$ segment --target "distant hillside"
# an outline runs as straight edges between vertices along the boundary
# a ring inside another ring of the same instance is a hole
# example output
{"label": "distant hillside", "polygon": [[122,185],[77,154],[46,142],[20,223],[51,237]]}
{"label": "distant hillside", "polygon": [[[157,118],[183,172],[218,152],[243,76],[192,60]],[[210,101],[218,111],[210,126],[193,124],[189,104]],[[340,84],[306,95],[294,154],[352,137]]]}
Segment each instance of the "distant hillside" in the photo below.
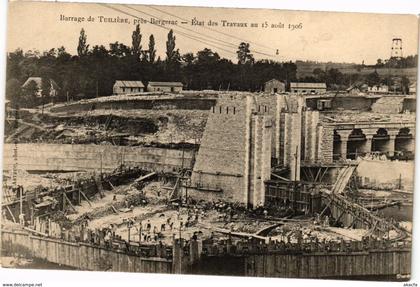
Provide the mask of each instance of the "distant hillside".
{"label": "distant hillside", "polygon": [[318,68],[324,70],[333,69],[331,68],[337,69],[344,74],[357,74],[366,75],[371,73],[375,71],[375,69],[380,76],[387,76],[389,75],[395,77],[407,76],[411,82],[416,81],[417,77],[417,67],[411,68],[376,68],[372,66],[366,66],[362,68],[361,65],[353,63],[332,63],[330,62],[326,63],[306,61],[296,61],[297,71],[297,77],[301,78],[313,76],[314,69]]}

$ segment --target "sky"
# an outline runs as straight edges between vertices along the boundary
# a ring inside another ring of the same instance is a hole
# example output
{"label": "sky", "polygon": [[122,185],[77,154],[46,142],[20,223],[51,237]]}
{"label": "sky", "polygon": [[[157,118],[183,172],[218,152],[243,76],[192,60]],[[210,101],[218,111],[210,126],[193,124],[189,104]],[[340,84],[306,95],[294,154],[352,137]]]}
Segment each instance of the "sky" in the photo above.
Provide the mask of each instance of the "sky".
{"label": "sky", "polygon": [[[310,60],[325,62],[341,62],[374,64],[378,58],[387,59],[391,53],[392,38],[402,38],[403,56],[417,54],[418,46],[418,17],[413,15],[290,11],[267,9],[206,8],[196,7],[133,5],[119,5],[84,3],[9,2],[7,34],[7,51],[11,52],[17,49],[43,51],[63,46],[72,54],[76,54],[79,34],[82,28],[86,30],[88,44],[108,46],[115,41],[131,46],[131,33],[135,28],[135,21],[141,18],[147,21],[140,24],[143,48],[147,48],[149,35],[154,34],[158,56],[165,57],[167,31],[172,28],[176,37],[176,45],[181,54],[189,52],[196,52],[206,47],[216,52],[221,56],[236,61],[236,49],[241,41],[248,42],[256,59],[269,59],[281,61]],[[129,23],[110,23],[100,22],[100,16],[107,18],[127,18]],[[156,20],[177,21],[176,24],[155,25],[150,23],[151,17]],[[228,26],[227,22],[234,23],[246,23],[246,27]],[[83,18],[81,22],[71,21],[66,17]],[[191,24],[194,18],[199,22],[203,22],[204,26]],[[209,26],[209,21],[219,25]],[[259,27],[249,27],[253,22]],[[90,15],[95,21],[87,21]],[[292,31],[290,24],[297,28]],[[65,16],[66,21],[59,20]]]}

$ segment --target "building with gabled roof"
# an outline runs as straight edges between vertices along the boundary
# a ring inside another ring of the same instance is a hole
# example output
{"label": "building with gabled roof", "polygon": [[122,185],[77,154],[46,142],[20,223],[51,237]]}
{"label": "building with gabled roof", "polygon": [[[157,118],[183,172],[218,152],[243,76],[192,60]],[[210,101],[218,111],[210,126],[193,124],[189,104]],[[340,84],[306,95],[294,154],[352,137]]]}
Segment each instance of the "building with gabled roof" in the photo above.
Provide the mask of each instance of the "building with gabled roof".
{"label": "building with gabled roof", "polygon": [[[42,97],[42,80],[44,80],[40,77],[29,77],[21,87],[24,89],[28,87],[30,82],[35,82],[36,85],[38,90],[36,93],[37,98],[38,97]],[[53,97],[57,96],[58,95],[59,87],[55,81],[51,79],[49,79],[50,85],[50,96]]]}
{"label": "building with gabled roof", "polygon": [[295,82],[291,82],[290,85],[290,90],[292,93],[305,94],[314,94],[325,93],[326,91],[326,83],[313,83]]}
{"label": "building with gabled roof", "polygon": [[147,87],[147,91],[150,92],[179,92],[183,90],[183,84],[180,82],[149,82]]}
{"label": "building with gabled roof", "polygon": [[113,94],[126,94],[143,92],[145,91],[145,87],[142,81],[131,81],[121,80],[117,80],[114,85],[113,88]]}
{"label": "building with gabled roof", "polygon": [[286,84],[281,81],[273,78],[273,79],[270,80],[264,83],[264,92],[269,93],[280,93],[285,92],[286,88]]}

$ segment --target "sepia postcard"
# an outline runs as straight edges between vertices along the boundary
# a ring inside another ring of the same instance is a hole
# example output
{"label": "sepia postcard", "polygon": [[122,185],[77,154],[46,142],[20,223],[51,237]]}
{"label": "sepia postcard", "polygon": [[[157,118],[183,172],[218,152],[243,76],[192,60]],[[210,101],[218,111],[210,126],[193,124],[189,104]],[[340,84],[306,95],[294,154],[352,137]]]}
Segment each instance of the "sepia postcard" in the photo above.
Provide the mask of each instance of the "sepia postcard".
{"label": "sepia postcard", "polygon": [[1,268],[57,269],[87,271],[99,271],[381,281],[409,281],[412,274],[412,242],[416,108],[419,39],[419,21],[417,15],[325,12],[123,4],[10,1],[8,5],[1,217]]}

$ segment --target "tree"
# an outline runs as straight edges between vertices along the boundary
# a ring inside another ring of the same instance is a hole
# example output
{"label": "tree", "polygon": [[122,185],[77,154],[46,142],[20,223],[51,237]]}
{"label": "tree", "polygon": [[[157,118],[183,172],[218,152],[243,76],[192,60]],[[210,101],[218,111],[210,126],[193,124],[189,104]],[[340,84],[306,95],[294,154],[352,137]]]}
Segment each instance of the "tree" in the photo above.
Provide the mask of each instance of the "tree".
{"label": "tree", "polygon": [[241,42],[238,48],[237,52],[238,64],[253,64],[254,62],[254,58],[252,54],[250,52],[250,45],[249,43]]}
{"label": "tree", "polygon": [[180,54],[178,49],[175,49],[176,45],[175,42],[176,38],[173,34],[173,30],[171,29],[168,34],[166,44],[166,55],[165,70],[166,80],[170,80],[172,81],[176,80],[180,80],[181,76],[180,57],[181,59]]}
{"label": "tree", "polygon": [[401,86],[402,92],[403,94],[407,94],[409,93],[410,81],[408,77],[407,76],[403,76],[401,80]]}
{"label": "tree", "polygon": [[193,53],[189,52],[190,53],[185,53],[181,58],[183,62],[187,64],[187,66],[190,65],[192,65],[195,59],[195,57]]}
{"label": "tree", "polygon": [[118,41],[114,43],[110,43],[109,46],[110,46],[109,53],[111,56],[115,56],[119,58],[122,58],[127,56],[130,55],[130,48],[122,43],[119,43]]}
{"label": "tree", "polygon": [[71,55],[67,52],[64,46],[61,46],[61,47],[57,49],[57,59],[58,61],[63,63],[69,61],[71,59]]}
{"label": "tree", "polygon": [[141,49],[142,49],[141,42],[142,36],[140,30],[140,26],[141,25],[137,24],[135,29],[132,34],[132,52],[136,59],[138,60],[140,59]]}
{"label": "tree", "polygon": [[316,68],[313,70],[313,74],[317,81],[320,82],[326,82],[326,73],[323,69],[319,68]]}
{"label": "tree", "polygon": [[79,57],[86,56],[88,52],[89,47],[90,46],[86,44],[87,39],[87,35],[85,33],[84,29],[82,28],[80,32],[79,41],[78,45],[77,50]]}
{"label": "tree", "polygon": [[19,98],[21,94],[21,88],[20,84],[18,80],[14,78],[10,78],[6,83],[6,97],[13,105],[18,104],[20,99]]}
{"label": "tree", "polygon": [[337,88],[343,84],[344,80],[344,76],[338,69],[332,68],[328,70],[326,76],[326,82],[329,87],[335,86]]}
{"label": "tree", "polygon": [[155,62],[156,54],[155,46],[155,42],[153,34],[151,34],[149,38],[148,53],[148,59],[149,63],[153,64]]}
{"label": "tree", "polygon": [[380,80],[381,80],[379,75],[376,70],[375,71],[367,75],[366,80],[367,84],[370,86],[372,86],[380,84]]}
{"label": "tree", "polygon": [[167,36],[166,47],[166,61],[168,62],[170,62],[174,61],[176,55],[175,44],[176,37],[173,34],[173,30],[171,29],[168,34]]}

